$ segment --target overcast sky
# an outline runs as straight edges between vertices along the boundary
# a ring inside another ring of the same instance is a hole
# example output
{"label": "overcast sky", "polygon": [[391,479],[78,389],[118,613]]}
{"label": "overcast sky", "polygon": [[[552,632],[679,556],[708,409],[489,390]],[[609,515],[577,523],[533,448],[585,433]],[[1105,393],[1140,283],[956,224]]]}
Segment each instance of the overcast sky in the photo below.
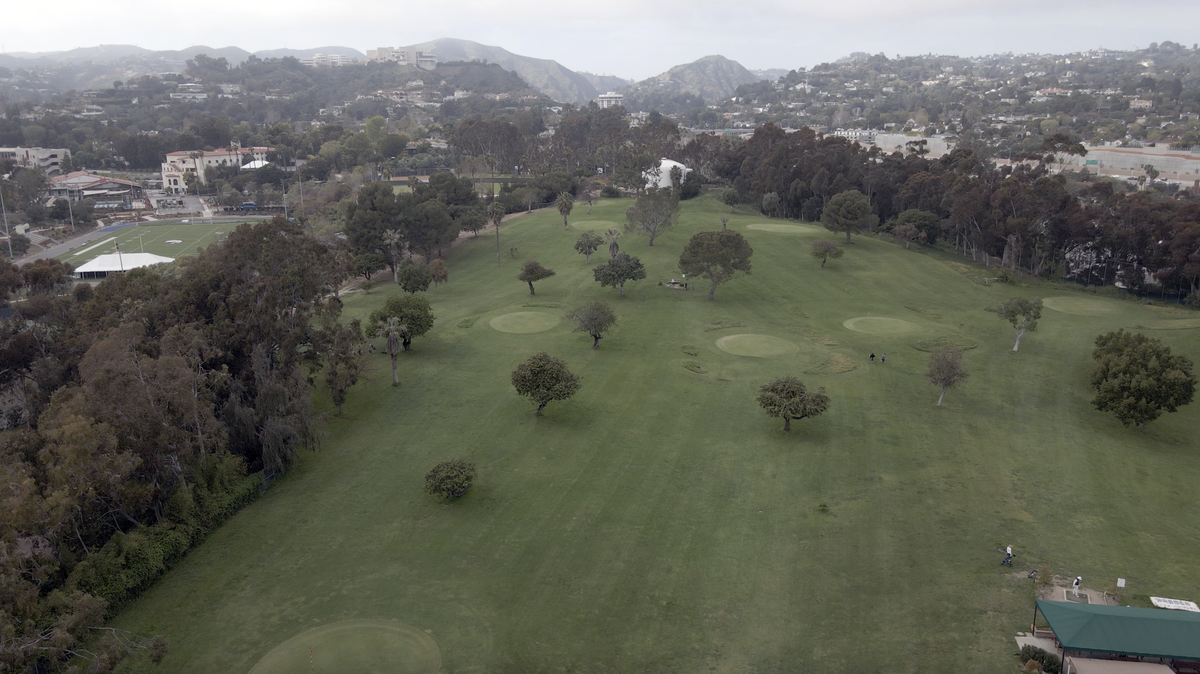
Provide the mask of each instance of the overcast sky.
{"label": "overcast sky", "polygon": [[906,55],[928,53],[975,55],[1009,52],[1061,53],[1100,47],[1130,49],[1168,40],[1191,46],[1200,39],[1200,0],[813,0],[656,0],[609,0],[591,3],[542,0],[470,0],[422,2],[348,2],[344,0],[208,0],[178,3],[141,0],[57,0],[53,3],[7,0],[3,11],[3,51],[55,51],[106,44],[133,44],[152,49],[179,49],[198,44],[214,47],[235,46],[252,51],[285,47],[304,49],[333,44],[363,50],[379,46],[403,46],[446,36],[500,46],[518,54],[555,60],[571,69],[641,79],[710,54],[722,54],[752,69],[807,67],[858,51]]}

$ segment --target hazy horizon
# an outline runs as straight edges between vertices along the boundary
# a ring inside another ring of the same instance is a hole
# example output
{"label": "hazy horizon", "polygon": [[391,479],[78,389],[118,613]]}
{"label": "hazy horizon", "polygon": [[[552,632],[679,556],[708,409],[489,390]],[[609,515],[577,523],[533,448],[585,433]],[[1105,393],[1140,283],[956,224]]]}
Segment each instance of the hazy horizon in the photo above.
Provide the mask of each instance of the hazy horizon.
{"label": "hazy horizon", "polygon": [[64,0],[56,5],[55,22],[47,22],[41,8],[28,2],[9,8],[10,25],[21,27],[0,39],[2,52],[54,52],[101,45],[130,44],[153,50],[177,50],[199,45],[217,48],[236,46],[251,52],[281,48],[310,49],[321,46],[344,46],[362,51],[381,46],[405,46],[448,36],[498,46],[524,56],[553,60],[570,69],[640,80],[707,55],[720,54],[753,69],[809,67],[857,52],[884,53],[889,56],[933,53],[971,57],[1002,53],[1068,53],[1102,47],[1121,50],[1144,48],[1153,42],[1174,41],[1191,47],[1198,39],[1194,26],[1200,23],[1200,4],[1191,0],[1147,0],[1131,11],[1128,3],[1111,0],[1061,0],[1052,8],[1033,0],[1013,0],[996,9],[961,0],[864,0],[852,7],[844,4],[755,0],[732,11],[727,3],[667,1],[653,6],[616,0],[600,12],[565,13],[544,0],[530,0],[498,6],[478,0],[466,0],[452,14],[435,6],[363,7],[344,2],[319,3],[312,0],[268,1],[251,4],[212,0],[204,13],[162,4],[140,19],[129,19],[144,3],[119,0],[102,6],[75,0]]}

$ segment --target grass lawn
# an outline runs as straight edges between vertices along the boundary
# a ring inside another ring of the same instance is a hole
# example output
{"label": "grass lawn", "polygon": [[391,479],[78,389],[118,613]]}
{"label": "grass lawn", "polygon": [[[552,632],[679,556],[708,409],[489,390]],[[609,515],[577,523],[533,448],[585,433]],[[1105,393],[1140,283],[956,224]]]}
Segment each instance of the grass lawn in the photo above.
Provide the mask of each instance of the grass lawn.
{"label": "grass lawn", "polygon": [[[157,672],[247,672],[288,639],[340,621],[384,621],[431,636],[445,672],[1005,672],[1014,668],[1014,632],[1028,630],[1033,589],[1026,572],[1041,565],[1100,589],[1127,578],[1127,596],[1199,596],[1200,516],[1194,489],[1200,481],[1200,404],[1159,419],[1142,434],[1089,407],[1092,339],[1103,330],[1143,326],[1173,348],[1200,359],[1197,314],[1086,294],[1063,286],[1015,287],[978,281],[987,274],[956,259],[861,236],[823,269],[807,253],[814,238],[837,238],[817,227],[738,213],[729,220],[754,246],[753,274],[720,287],[711,303],[701,280],[688,292],[655,285],[680,275],[674,264],[691,233],[718,227],[728,208],[705,196],[685,204],[679,226],[649,247],[643,237],[624,236],[619,243],[646,264],[649,278],[627,284],[624,298],[592,281],[591,267],[608,259],[606,248],[588,265],[571,248],[580,230],[621,222],[629,200],[601,200],[590,215],[579,203],[565,232],[557,211],[542,211],[504,224],[498,267],[493,236],[470,241],[448,253],[450,284],[428,294],[438,320],[400,359],[401,386],[391,387],[387,356],[377,351],[372,379],[351,391],[344,418],[330,417],[326,445],[220,530],[116,619],[116,626],[168,637],[171,650]],[[541,418],[508,384],[514,365],[540,349],[565,359],[584,383],[574,400],[551,403]],[[760,383],[789,372],[826,389],[833,402],[824,416],[794,423],[790,435],[753,400]],[[912,345],[942,338],[978,346],[963,357],[972,378],[934,407],[939,391],[923,379],[929,354]],[[424,495],[423,476],[435,463],[456,456],[478,463],[477,485],[455,503]],[[985,308],[1017,294],[1050,298],[1039,328],[1012,354],[1013,330]],[[614,303],[621,320],[596,351],[561,315],[591,298]],[[515,274],[529,256],[558,271],[531,295]],[[391,289],[345,295],[349,316],[366,316]],[[998,565],[1009,543],[1017,554],[1013,569]],[[888,354],[886,364],[866,362],[871,351]],[[276,651],[265,664],[296,657]]]}
{"label": "grass lawn", "polygon": [[[236,222],[182,224],[177,222],[162,224],[143,224],[124,228],[97,240],[83,245],[58,257],[62,261],[70,263],[76,267],[100,255],[115,252],[119,243],[122,253],[136,253],[143,252],[169,257],[176,257],[195,254],[196,250],[221,239],[242,223]],[[181,243],[166,243],[169,241],[178,241]]]}

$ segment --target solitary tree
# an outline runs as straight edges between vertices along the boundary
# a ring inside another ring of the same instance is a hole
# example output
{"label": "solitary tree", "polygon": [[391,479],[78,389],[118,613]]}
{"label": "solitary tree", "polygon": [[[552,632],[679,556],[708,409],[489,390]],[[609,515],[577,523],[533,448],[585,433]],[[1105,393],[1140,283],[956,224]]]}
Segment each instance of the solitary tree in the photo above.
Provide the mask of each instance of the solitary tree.
{"label": "solitary tree", "polygon": [[520,273],[516,278],[521,281],[528,283],[531,295],[535,295],[533,283],[554,276],[556,273],[553,269],[544,268],[537,260],[529,259],[524,264]]}
{"label": "solitary tree", "polygon": [[496,237],[496,243],[497,265],[501,264],[500,233],[500,225],[504,216],[507,212],[505,206],[498,201],[494,201],[486,210],[487,219],[494,225]]}
{"label": "solitary tree", "polygon": [[1112,412],[1125,426],[1136,424],[1140,431],[1145,429],[1145,424],[1159,417],[1163,411],[1172,412],[1192,401],[1196,385],[1196,378],[1192,373],[1193,361],[1186,356],[1174,354],[1158,340],[1139,334],[1126,333],[1123,329],[1097,336],[1093,357],[1097,365],[1092,377],[1092,385],[1096,392],[1093,404],[1100,411]]}
{"label": "solitary tree", "polygon": [[568,229],[568,217],[572,210],[575,201],[573,196],[567,192],[560,192],[557,196],[555,203],[557,209],[562,216],[564,224],[564,229]]}
{"label": "solitary tree", "polygon": [[476,476],[476,465],[461,458],[438,463],[426,476],[426,484],[425,489],[428,493],[442,496],[448,499],[456,498],[466,493]]}
{"label": "solitary tree", "polygon": [[545,406],[551,401],[568,399],[576,393],[580,386],[580,378],[569,371],[565,362],[544,352],[539,352],[520,364],[512,373],[511,378],[513,386],[519,394],[529,398],[538,405],[536,413],[540,415]]}
{"label": "solitary tree", "polygon": [[1016,334],[1016,340],[1013,351],[1018,352],[1020,341],[1026,331],[1036,331],[1037,322],[1040,317],[1043,304],[1042,299],[1029,299],[1017,297],[1002,302],[997,309],[998,316],[1011,324]]}
{"label": "solitary tree", "polygon": [[617,317],[611,305],[602,301],[590,301],[568,313],[565,317],[578,323],[577,330],[586,332],[594,338],[593,348],[597,348],[604,332],[617,322]]}
{"label": "solitary tree", "polygon": [[401,349],[401,342],[402,336],[407,330],[407,326],[403,324],[397,316],[389,316],[384,323],[376,328],[375,336],[386,338],[386,351],[391,360],[393,379],[393,385],[398,385],[397,357]]}
{"label": "solitary tree", "polygon": [[945,393],[952,387],[965,381],[968,377],[968,373],[962,362],[962,350],[948,346],[936,348],[932,353],[926,375],[927,379],[933,384],[941,387],[941,394],[938,399],[937,406],[941,406]]}
{"label": "solitary tree", "polygon": [[810,251],[811,256],[821,260],[821,267],[823,268],[828,258],[838,259],[844,255],[844,249],[838,246],[831,241],[825,240],[817,240],[812,243]]}
{"label": "solitary tree", "polygon": [[915,240],[922,243],[927,238],[927,234],[912,224],[902,224],[894,227],[891,232],[894,237],[899,240],[904,242],[905,249],[908,249],[911,242]]}
{"label": "solitary tree", "polygon": [[711,283],[708,299],[713,300],[717,285],[732,279],[737,272],[750,273],[751,269],[750,257],[754,251],[738,231],[727,230],[722,231],[706,231],[695,234],[684,248],[679,260],[681,273],[710,279]]}
{"label": "solitary tree", "polygon": [[583,181],[577,189],[578,199],[585,202],[588,206],[588,214],[590,214],[594,203],[596,192],[591,182]]}
{"label": "solitary tree", "polygon": [[596,251],[603,244],[604,240],[600,235],[591,230],[587,230],[581,233],[574,246],[575,250],[579,253],[585,255],[585,264],[590,264],[590,255]]}
{"label": "solitary tree", "polygon": [[778,378],[761,386],[757,401],[770,417],[784,418],[785,423],[784,430],[789,432],[791,419],[802,419],[819,415],[828,409],[830,401],[823,387],[811,392],[798,378],[789,375]]}
{"label": "solitary tree", "polygon": [[741,195],[735,188],[725,189],[721,196],[723,204],[731,206],[731,213],[735,210],[736,206],[741,200]]}
{"label": "solitary tree", "polygon": [[627,222],[626,231],[643,233],[649,236],[649,245],[653,246],[654,240],[675,224],[679,211],[679,200],[677,192],[670,188],[649,188],[638,196],[635,204],[626,211]]}
{"label": "solitary tree", "polygon": [[617,254],[608,261],[594,269],[594,278],[604,287],[618,287],[622,296],[626,281],[645,279],[647,275],[644,266],[638,258],[622,252]]}
{"label": "solitary tree", "polygon": [[403,290],[408,293],[414,293],[427,290],[431,283],[432,277],[429,265],[410,259],[406,259],[398,266],[398,283]]}
{"label": "solitary tree", "polygon": [[846,233],[846,243],[851,243],[851,233],[872,228],[878,224],[878,216],[873,213],[869,200],[865,195],[856,190],[847,190],[832,197],[822,210],[821,221],[824,226],[831,231]]}
{"label": "solitary tree", "polygon": [[394,282],[399,283],[398,275],[399,258],[403,244],[403,233],[396,229],[388,229],[383,232],[383,241],[387,246],[392,268],[394,276]]}
{"label": "solitary tree", "polygon": [[615,257],[619,251],[619,246],[618,241],[621,235],[621,231],[614,228],[610,228],[605,233],[605,237],[608,242],[610,257]]}
{"label": "solitary tree", "polygon": [[428,264],[429,271],[436,293],[439,285],[448,282],[448,269],[443,260],[439,259],[435,259]]}
{"label": "solitary tree", "polygon": [[399,335],[404,351],[411,351],[411,343],[413,338],[424,335],[432,328],[435,319],[429,302],[424,295],[410,294],[394,294],[389,296],[384,305],[369,315],[368,332],[378,334],[380,325],[386,325],[389,318],[395,317],[404,329]]}

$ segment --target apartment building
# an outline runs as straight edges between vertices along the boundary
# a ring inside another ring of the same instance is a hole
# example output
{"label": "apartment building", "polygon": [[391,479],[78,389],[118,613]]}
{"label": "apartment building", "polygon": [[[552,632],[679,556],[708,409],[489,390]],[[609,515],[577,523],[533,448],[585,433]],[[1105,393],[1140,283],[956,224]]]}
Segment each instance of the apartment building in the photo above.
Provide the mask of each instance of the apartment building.
{"label": "apartment building", "polygon": [[62,174],[62,165],[64,161],[70,158],[70,150],[61,148],[44,148],[0,147],[0,161],[13,161],[18,166],[33,168],[39,168],[49,176],[55,176]]}

